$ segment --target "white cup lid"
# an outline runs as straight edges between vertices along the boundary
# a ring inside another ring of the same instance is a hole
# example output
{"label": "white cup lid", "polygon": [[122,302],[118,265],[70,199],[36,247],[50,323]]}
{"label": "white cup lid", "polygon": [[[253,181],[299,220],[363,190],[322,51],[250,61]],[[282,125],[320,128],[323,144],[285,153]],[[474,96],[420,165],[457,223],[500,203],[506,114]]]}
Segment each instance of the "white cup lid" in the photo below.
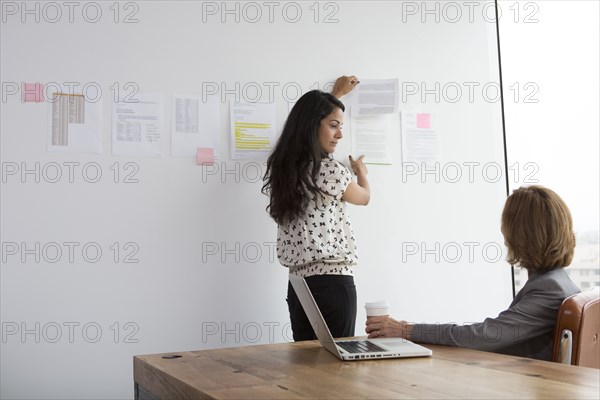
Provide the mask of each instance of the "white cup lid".
{"label": "white cup lid", "polygon": [[389,302],[385,300],[380,300],[382,301],[367,302],[365,303],[365,307],[368,308],[382,308],[389,307]]}

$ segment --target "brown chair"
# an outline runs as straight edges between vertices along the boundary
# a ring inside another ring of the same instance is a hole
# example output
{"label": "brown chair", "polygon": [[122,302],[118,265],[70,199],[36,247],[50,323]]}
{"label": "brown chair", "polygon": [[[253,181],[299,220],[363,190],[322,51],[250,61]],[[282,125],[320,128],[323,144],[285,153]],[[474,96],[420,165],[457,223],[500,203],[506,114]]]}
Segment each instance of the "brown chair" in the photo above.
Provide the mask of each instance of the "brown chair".
{"label": "brown chair", "polygon": [[564,300],[559,311],[555,328],[553,354],[553,361],[561,363],[596,368],[600,368],[600,288],[596,287],[590,290],[573,295]]}

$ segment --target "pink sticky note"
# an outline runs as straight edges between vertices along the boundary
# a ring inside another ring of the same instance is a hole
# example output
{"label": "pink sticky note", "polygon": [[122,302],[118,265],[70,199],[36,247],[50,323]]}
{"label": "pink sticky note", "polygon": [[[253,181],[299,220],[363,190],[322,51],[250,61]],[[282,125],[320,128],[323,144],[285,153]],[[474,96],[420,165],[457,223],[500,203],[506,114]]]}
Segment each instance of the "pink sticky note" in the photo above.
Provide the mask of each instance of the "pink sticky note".
{"label": "pink sticky note", "polygon": [[44,100],[43,89],[44,91],[44,85],[40,83],[22,83],[22,102],[43,102]]}
{"label": "pink sticky note", "polygon": [[214,149],[212,148],[197,148],[196,157],[197,166],[198,165],[210,165],[214,164]]}
{"label": "pink sticky note", "polygon": [[417,116],[417,128],[429,129],[430,127],[430,114],[428,113],[418,113]]}

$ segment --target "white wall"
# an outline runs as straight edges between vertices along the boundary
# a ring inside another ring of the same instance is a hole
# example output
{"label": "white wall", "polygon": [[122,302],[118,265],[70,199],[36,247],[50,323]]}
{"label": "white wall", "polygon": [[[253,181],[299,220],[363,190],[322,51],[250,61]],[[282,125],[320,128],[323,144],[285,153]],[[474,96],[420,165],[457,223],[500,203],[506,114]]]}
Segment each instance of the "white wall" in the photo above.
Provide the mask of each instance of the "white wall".
{"label": "white wall", "polygon": [[[253,24],[247,21],[256,14],[244,14],[243,3],[228,3],[242,12],[237,23],[232,15],[204,15],[201,2],[141,1],[121,4],[118,24],[109,3],[100,3],[103,14],[97,23],[88,23],[77,8],[70,24],[66,8],[61,22],[48,22],[54,15],[40,5],[40,21],[13,9],[3,4],[2,43],[2,82],[97,82],[103,89],[104,152],[100,155],[46,152],[47,103],[22,103],[18,94],[2,102],[2,165],[44,169],[50,163],[98,163],[104,179],[90,184],[77,172],[72,182],[65,178],[54,184],[27,174],[7,175],[2,184],[2,398],[120,398],[132,396],[132,355],[189,350],[290,340],[285,299],[286,272],[271,255],[277,228],[264,211],[266,204],[254,171],[264,172],[264,160],[238,163],[228,159],[228,94],[221,104],[221,161],[216,168],[199,167],[191,160],[170,157],[167,145],[165,158],[112,157],[110,139],[111,84],[133,82],[142,90],[165,93],[202,93],[203,84],[215,82],[231,89],[255,81],[262,87],[274,82],[279,126],[283,123],[288,100],[295,92],[282,93],[287,83],[306,90],[323,86],[343,74],[355,74],[362,78],[399,78],[402,83],[434,90],[424,96],[407,93],[402,109],[435,112],[440,123],[442,153],[437,178],[420,168],[413,176],[401,165],[399,135],[394,142],[395,163],[391,166],[369,166],[373,202],[366,208],[352,207],[350,211],[359,247],[360,264],[356,272],[359,302],[386,298],[391,301],[393,314],[412,321],[473,321],[498,312],[510,302],[510,271],[493,249],[503,246],[498,223],[506,192],[504,177],[483,166],[504,166],[500,104],[493,90],[498,80],[497,52],[492,9],[479,7],[470,18],[466,8],[458,19],[438,2],[439,15],[423,13],[420,2],[320,2],[317,23],[313,2],[279,3],[269,23],[268,10],[262,5],[263,19]],[[104,251],[100,262],[88,263],[77,250],[71,263],[67,256],[52,264],[23,250],[64,242],[94,243]],[[122,174],[128,162],[135,166],[137,183],[114,182],[115,163]],[[138,263],[123,263],[127,242],[136,245]],[[16,256],[5,251],[7,242],[20,244]],[[457,165],[462,176],[456,183],[448,168]],[[361,335],[364,312],[359,310],[356,333]],[[216,256],[205,251],[214,243],[222,250]],[[344,158],[349,146],[348,136],[337,157]],[[294,7],[300,7],[303,15],[293,24]],[[121,23],[131,11],[137,23]],[[122,250],[115,262],[114,242]],[[416,244],[418,253],[402,251]],[[481,253],[486,244],[493,245],[488,253]],[[236,255],[224,250],[240,248]],[[461,93],[447,91],[459,86]],[[170,116],[169,100],[164,111]]]}

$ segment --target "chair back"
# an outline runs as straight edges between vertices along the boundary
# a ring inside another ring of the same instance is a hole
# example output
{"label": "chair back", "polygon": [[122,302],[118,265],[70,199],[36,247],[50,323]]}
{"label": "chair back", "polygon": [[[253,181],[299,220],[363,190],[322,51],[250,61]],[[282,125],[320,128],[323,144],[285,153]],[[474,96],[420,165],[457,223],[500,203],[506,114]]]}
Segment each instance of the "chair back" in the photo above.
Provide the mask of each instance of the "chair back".
{"label": "chair back", "polygon": [[596,368],[600,368],[600,340],[599,336],[600,326],[600,287],[596,288],[570,296],[563,301],[558,314],[554,336],[553,361],[568,364]]}

